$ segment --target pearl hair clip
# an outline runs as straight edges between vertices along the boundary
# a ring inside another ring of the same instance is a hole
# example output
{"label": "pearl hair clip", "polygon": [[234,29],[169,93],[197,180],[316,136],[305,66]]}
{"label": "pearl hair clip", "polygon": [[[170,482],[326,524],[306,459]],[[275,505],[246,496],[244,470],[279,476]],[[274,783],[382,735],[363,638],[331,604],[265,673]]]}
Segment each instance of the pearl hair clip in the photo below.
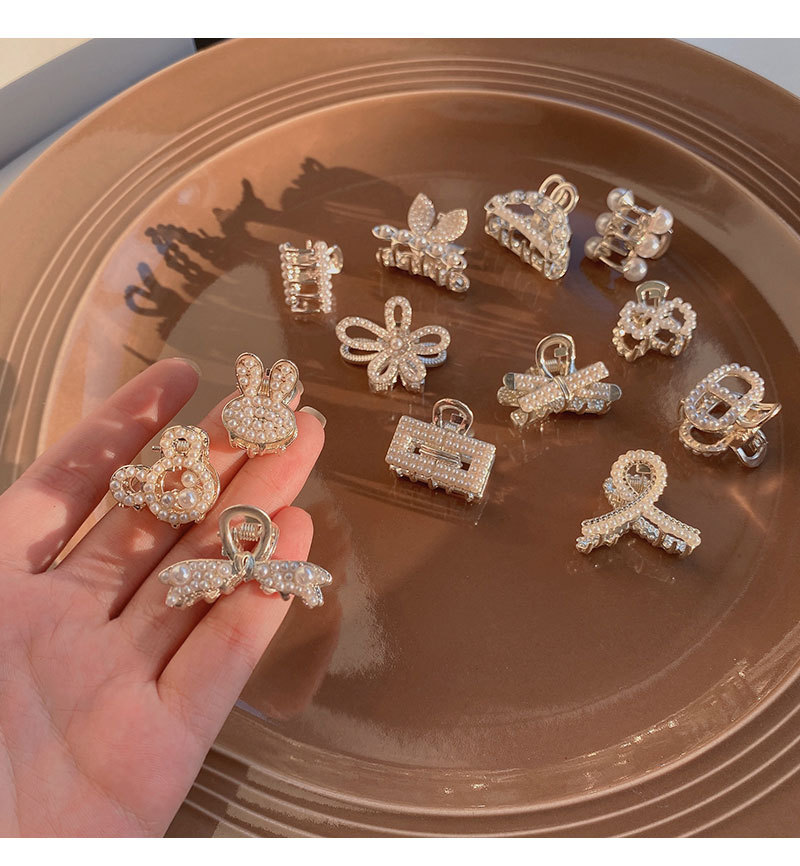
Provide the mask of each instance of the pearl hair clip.
{"label": "pearl hair clip", "polygon": [[375,237],[389,242],[389,246],[379,248],[376,255],[378,262],[385,267],[395,267],[415,275],[425,276],[441,286],[458,293],[466,292],[471,284],[464,271],[468,264],[464,254],[464,248],[452,243],[465,232],[468,222],[468,215],[466,209],[458,209],[437,215],[432,201],[423,193],[419,193],[411,204],[408,213],[408,228],[398,228],[388,225],[377,226],[371,231]]}
{"label": "pearl hair clip", "polygon": [[[139,465],[127,465],[115,470],[109,485],[111,492],[118,505],[139,510],[145,506],[161,521],[168,522],[174,527],[191,522],[200,522],[215,503],[220,491],[219,477],[209,461],[209,435],[199,427],[177,425],[167,428],[162,435],[158,446],[153,446],[162,456],[150,467]],[[172,488],[166,486],[167,476],[174,472],[181,472],[179,486]]]}
{"label": "pearl hair clip", "polygon": [[570,335],[556,333],[543,338],[536,347],[535,364],[525,373],[507,373],[497,394],[498,401],[501,405],[515,407],[510,419],[520,429],[530,422],[541,422],[550,415],[563,412],[602,414],[608,411],[612,403],[621,397],[622,391],[618,385],[602,382],[609,374],[604,362],[597,362],[580,369],[576,369],[576,352],[574,340]]}
{"label": "pearl hair clip", "polygon": [[601,213],[596,220],[596,229],[600,235],[588,238],[585,245],[585,253],[588,258],[602,262],[632,282],[638,282],[646,276],[648,268],[646,259],[655,260],[664,255],[670,244],[673,225],[673,215],[660,205],[650,210],[636,204],[633,193],[630,189],[616,188],[608,194],[607,203],[610,212]]}
{"label": "pearl hair clip", "polygon": [[619,457],[612,466],[610,477],[604,482],[603,490],[613,510],[602,516],[582,521],[581,534],[576,543],[577,549],[586,555],[600,545],[613,546],[627,532],[632,531],[653,545],[681,557],[689,555],[701,542],[700,531],[670,516],[658,508],[655,504],[664,492],[667,482],[667,471],[663,460],[651,451],[627,451]]}
{"label": "pearl hair clip", "polygon": [[305,248],[297,248],[287,242],[279,245],[279,252],[286,304],[293,313],[330,313],[333,307],[332,276],[341,273],[343,266],[343,253],[338,245],[329,246],[323,241],[306,240]]}
{"label": "pearl hair clip", "polygon": [[[307,607],[317,607],[323,604],[322,587],[332,583],[332,577],[325,569],[305,561],[286,561],[270,559],[277,545],[279,530],[264,511],[253,506],[235,505],[224,510],[219,517],[219,531],[224,559],[199,559],[179,562],[161,571],[158,579],[169,587],[166,598],[167,607],[188,607],[202,599],[209,603],[215,601],[221,594],[231,594],[240,583],[255,581],[266,594],[279,593],[285,601],[292,595],[301,599]],[[252,550],[245,549],[245,543],[253,543]],[[233,524],[241,517],[242,523]]]}
{"label": "pearl hair clip", "polygon": [[677,357],[691,341],[697,321],[697,317],[691,305],[678,297],[667,301],[670,286],[663,281],[651,280],[642,283],[636,287],[636,300],[628,301],[621,310],[618,322],[612,333],[612,342],[619,354],[629,361],[637,360],[649,351],[654,350],[668,356]]}
{"label": "pearl hair clip", "polygon": [[409,416],[401,416],[386,456],[386,461],[395,473],[412,481],[426,483],[433,489],[442,488],[446,493],[463,496],[469,502],[480,500],[483,496],[495,458],[495,445],[475,439],[472,434],[473,414],[467,405],[457,400],[446,398],[434,403],[430,424]]}
{"label": "pearl hair clip", "polygon": [[521,260],[542,273],[549,280],[559,279],[566,273],[570,256],[569,244],[571,237],[568,216],[578,203],[579,195],[575,185],[567,182],[561,175],[555,174],[544,179],[538,191],[517,191],[493,196],[486,204],[485,232],[499,243],[517,255]]}
{"label": "pearl hair clip", "polygon": [[761,427],[781,411],[781,403],[763,403],[765,387],[762,377],[749,367],[733,363],[716,368],[696,385],[680,405],[681,424],[677,433],[683,445],[689,450],[702,456],[710,457],[731,449],[744,466],[751,468],[759,466],[765,459],[768,443]]}
{"label": "pearl hair clip", "polygon": [[284,451],[294,440],[298,433],[295,415],[289,404],[298,393],[303,393],[297,366],[291,361],[284,359],[278,360],[267,371],[259,357],[251,353],[243,353],[236,359],[235,372],[240,395],[227,403],[222,411],[222,422],[228,433],[231,446],[245,450],[250,457]]}

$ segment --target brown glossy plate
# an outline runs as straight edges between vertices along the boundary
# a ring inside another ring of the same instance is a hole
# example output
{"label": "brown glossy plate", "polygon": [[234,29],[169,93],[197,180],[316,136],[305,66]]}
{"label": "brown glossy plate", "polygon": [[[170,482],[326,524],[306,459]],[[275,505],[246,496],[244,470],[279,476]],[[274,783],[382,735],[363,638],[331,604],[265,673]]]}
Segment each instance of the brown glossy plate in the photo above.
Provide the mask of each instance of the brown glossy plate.
{"label": "brown glossy plate", "polygon": [[[739,68],[683,44],[664,41],[312,41],[229,42],[166,70],[96,111],[40,159],[0,202],[4,398],[13,398],[1,450],[7,481],[75,420],[143,366],[162,355],[189,355],[203,365],[203,384],[180,419],[195,420],[233,387],[233,360],[243,349],[298,362],[309,401],[329,418],[326,449],[301,498],[317,527],[311,558],[335,574],[325,608],[311,613],[296,606],[247,687],[171,829],[174,834],[793,834],[800,797],[800,653],[798,364],[800,241],[800,113],[796,99]],[[633,286],[581,255],[608,190],[619,184],[674,211],[677,226],[671,250],[650,268],[698,311],[696,339],[678,360],[652,356],[628,365],[610,347],[611,330]],[[676,438],[677,401],[711,369],[730,360],[755,367],[785,409],[767,429],[771,449],[763,467],[747,472],[732,458],[709,462],[685,452]],[[475,435],[498,446],[485,503],[473,506],[392,477],[383,459],[400,414],[426,417],[442,395],[465,400],[475,412]],[[703,531],[702,547],[680,561],[632,537],[583,558],[573,546],[582,519],[603,512],[602,483],[615,457],[631,448],[654,449],[670,469],[663,507]],[[494,398],[503,373],[528,367],[539,337],[555,330],[574,335],[580,362],[605,361],[624,396],[606,417],[566,416],[519,436]],[[364,370],[342,362],[332,327],[341,315],[381,316],[383,301],[394,293],[410,298],[417,323],[444,323],[454,336],[448,362],[430,373],[424,396],[369,394]],[[482,233],[483,204],[493,193],[533,188],[556,170],[580,188],[569,271],[558,284],[546,281]],[[467,206],[471,290],[462,297],[376,264],[373,224],[402,224],[410,201],[422,189],[443,210]],[[346,270],[335,281],[336,315],[311,321],[295,321],[282,303],[277,244],[310,237],[342,245]]]}

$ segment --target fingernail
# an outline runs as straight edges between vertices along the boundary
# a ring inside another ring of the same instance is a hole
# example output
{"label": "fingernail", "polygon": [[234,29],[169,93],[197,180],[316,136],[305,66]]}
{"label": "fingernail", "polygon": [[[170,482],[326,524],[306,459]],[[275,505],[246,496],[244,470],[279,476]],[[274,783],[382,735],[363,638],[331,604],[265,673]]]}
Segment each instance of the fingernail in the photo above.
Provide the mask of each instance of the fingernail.
{"label": "fingernail", "polygon": [[175,356],[169,360],[176,360],[184,363],[190,366],[200,375],[201,371],[200,366],[193,360],[189,358],[181,356]]}
{"label": "fingernail", "polygon": [[306,413],[316,418],[320,423],[324,430],[326,426],[327,422],[326,416],[318,410],[313,407],[306,405],[297,411]]}

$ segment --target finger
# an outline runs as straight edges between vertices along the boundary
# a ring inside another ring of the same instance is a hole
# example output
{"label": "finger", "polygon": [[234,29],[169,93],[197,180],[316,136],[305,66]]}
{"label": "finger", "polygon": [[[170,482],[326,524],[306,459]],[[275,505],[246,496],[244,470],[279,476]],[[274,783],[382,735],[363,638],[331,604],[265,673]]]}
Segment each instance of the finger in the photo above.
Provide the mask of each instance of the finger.
{"label": "finger", "polygon": [[[166,666],[157,683],[161,700],[191,728],[198,737],[210,743],[216,735],[256,665],[274,636],[290,607],[278,594],[266,595],[253,582],[239,587],[233,594],[216,602],[187,638]],[[281,530],[276,553],[278,559],[303,560],[307,559],[313,533],[313,525],[307,513],[297,508],[287,508],[276,514],[275,521]]]}
{"label": "finger", "polygon": [[[65,558],[61,566],[65,574],[71,574],[90,586],[110,618],[116,617],[146,577],[184,534],[185,529],[176,530],[166,523],[156,520],[148,509],[136,510],[113,507]],[[209,460],[220,476],[222,490],[247,459],[244,452],[228,445],[228,434],[221,421],[221,410],[231,397],[219,403],[198,425],[208,433],[210,442]]]}
{"label": "finger", "polygon": [[162,426],[188,401],[198,385],[198,371],[190,362],[176,358],[157,362],[131,380],[39,457],[20,478],[0,499],[0,522],[7,538],[2,553],[5,560],[34,573],[45,571],[106,493],[110,475],[117,467],[133,458]]}
{"label": "finger", "polygon": [[[156,572],[175,562],[191,559],[220,557],[220,542],[217,529],[219,516],[226,507],[238,504],[256,505],[271,515],[290,504],[300,491],[320,452],[324,438],[321,426],[312,416],[298,413],[298,437],[288,450],[268,458],[254,458],[246,463],[233,478],[204,522],[187,532],[169,552],[169,556],[157,565]],[[198,603],[184,611],[167,608],[165,604],[166,588],[153,576],[143,583],[116,620],[123,633],[144,658],[144,665],[156,677],[207,610],[205,603]]]}

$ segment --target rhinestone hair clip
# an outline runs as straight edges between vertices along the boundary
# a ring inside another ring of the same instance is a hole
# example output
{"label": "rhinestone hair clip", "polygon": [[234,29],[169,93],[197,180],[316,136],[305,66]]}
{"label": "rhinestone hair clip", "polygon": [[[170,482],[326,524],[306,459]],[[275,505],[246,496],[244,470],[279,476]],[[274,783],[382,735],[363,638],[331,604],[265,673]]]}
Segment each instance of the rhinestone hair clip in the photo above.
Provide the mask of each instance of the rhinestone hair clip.
{"label": "rhinestone hair clip", "polygon": [[408,229],[386,225],[375,226],[372,231],[374,236],[390,244],[377,250],[377,261],[385,267],[395,267],[413,274],[427,277],[438,285],[462,294],[468,290],[470,282],[464,271],[467,266],[464,248],[452,243],[465,232],[468,222],[468,215],[466,209],[458,209],[437,215],[432,201],[420,192],[411,204],[408,213]]}
{"label": "rhinestone hair clip", "polygon": [[538,191],[517,191],[493,196],[486,204],[485,232],[551,281],[561,278],[567,270],[570,255],[569,246],[571,235],[568,217],[579,201],[578,189],[557,173],[544,180]]}
{"label": "rhinestone hair clip", "polygon": [[602,516],[582,521],[581,534],[576,543],[577,549],[586,555],[600,545],[612,546],[627,532],[632,531],[653,545],[681,557],[689,555],[701,542],[700,531],[672,517],[655,506],[665,489],[667,482],[667,471],[663,460],[651,451],[636,450],[627,452],[619,457],[612,466],[610,477],[604,482],[603,490],[613,510]]}

